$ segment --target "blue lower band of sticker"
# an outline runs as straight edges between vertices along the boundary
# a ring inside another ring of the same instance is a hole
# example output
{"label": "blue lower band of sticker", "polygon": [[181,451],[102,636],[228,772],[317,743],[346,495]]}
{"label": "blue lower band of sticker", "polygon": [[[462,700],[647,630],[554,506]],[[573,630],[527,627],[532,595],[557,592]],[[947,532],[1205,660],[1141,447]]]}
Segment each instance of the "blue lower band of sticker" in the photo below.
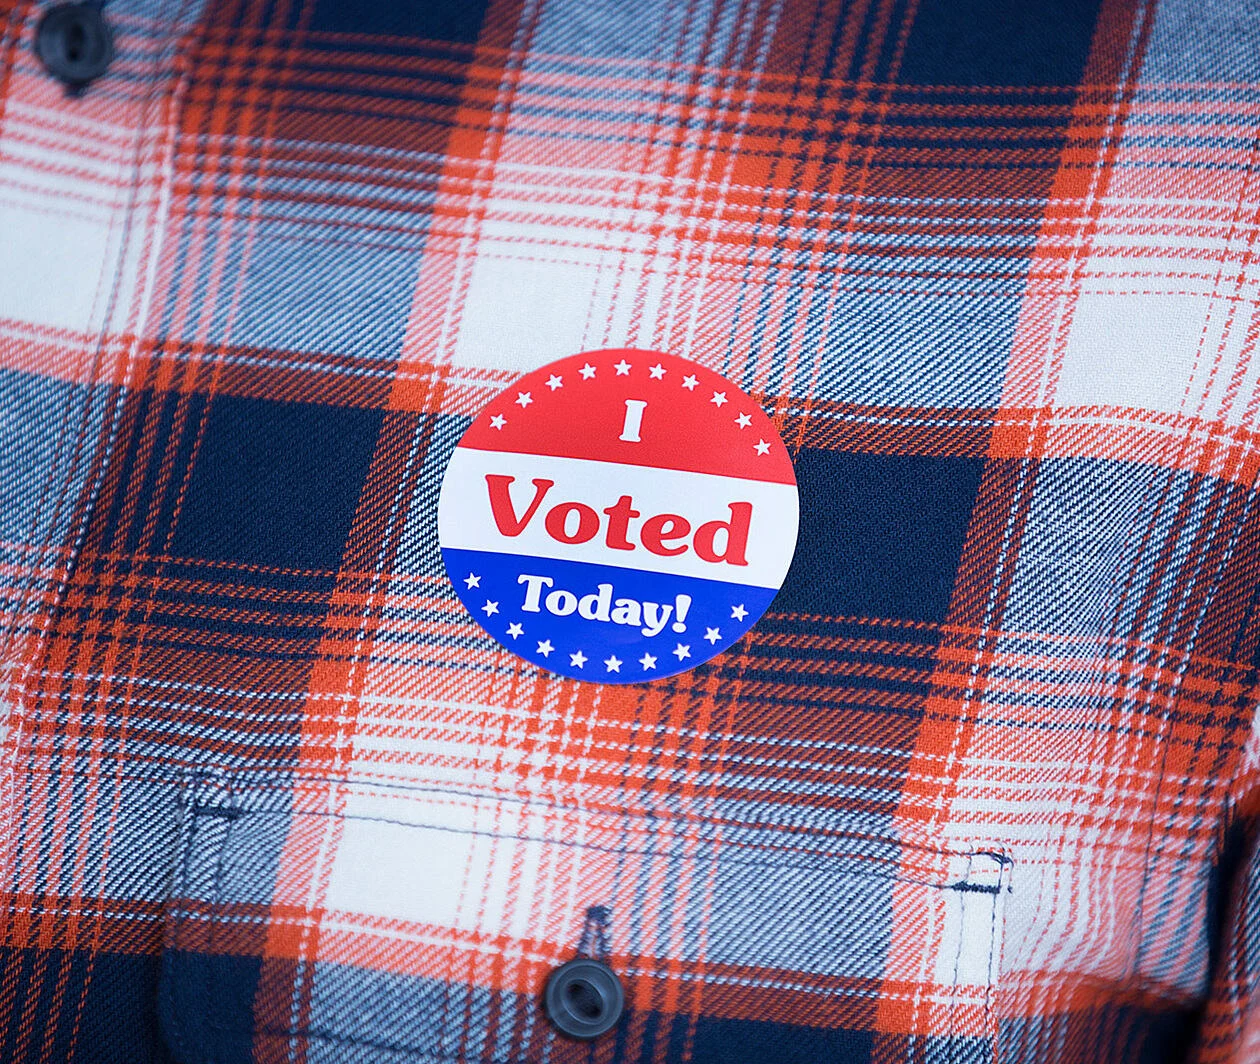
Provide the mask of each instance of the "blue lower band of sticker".
{"label": "blue lower band of sticker", "polygon": [[725,650],[747,631],[749,619],[761,616],[777,590],[580,562],[448,548],[441,553],[463,604],[485,629],[516,654],[549,669],[605,682],[643,681],[678,673]]}

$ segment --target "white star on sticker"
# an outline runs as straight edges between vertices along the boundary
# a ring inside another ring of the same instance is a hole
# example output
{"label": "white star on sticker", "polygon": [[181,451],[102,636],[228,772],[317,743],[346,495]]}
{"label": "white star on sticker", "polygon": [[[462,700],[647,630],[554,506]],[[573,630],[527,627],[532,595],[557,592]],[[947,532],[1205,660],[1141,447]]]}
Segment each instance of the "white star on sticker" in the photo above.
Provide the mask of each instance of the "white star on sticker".
{"label": "white star on sticker", "polygon": [[719,407],[728,401],[725,393],[715,391],[711,400],[710,401]]}
{"label": "white star on sticker", "polygon": [[763,438],[755,445],[755,449],[759,455],[764,455],[769,454],[770,446]]}
{"label": "white star on sticker", "polygon": [[689,375],[683,378],[682,385],[683,387],[693,391],[698,385],[698,379],[693,375]]}
{"label": "white star on sticker", "polygon": [[580,649],[578,651],[570,655],[570,663],[572,667],[582,668],[588,659]]}
{"label": "white star on sticker", "polygon": [[644,670],[650,669],[656,667],[656,657],[645,652],[645,654],[639,660]]}
{"label": "white star on sticker", "polygon": [[514,623],[510,624],[507,630],[507,634],[514,639],[518,638],[519,636],[523,635],[523,628],[521,624],[515,621]]}
{"label": "white star on sticker", "polygon": [[622,661],[612,654],[609,659],[605,659],[606,670],[610,672],[619,672]]}
{"label": "white star on sticker", "polygon": [[675,649],[672,653],[681,661],[685,658],[690,657],[690,650],[689,645],[678,643]]}
{"label": "white star on sticker", "polygon": [[489,616],[499,612],[499,606],[497,601],[487,600],[482,608],[485,613]]}
{"label": "white star on sticker", "polygon": [[712,644],[715,644],[721,637],[719,629],[715,627],[706,627],[706,632],[704,638]]}
{"label": "white star on sticker", "polygon": [[548,377],[547,386],[553,391],[554,391],[562,386],[563,382],[561,377],[554,374]]}
{"label": "white star on sticker", "polygon": [[751,422],[751,416],[745,413],[741,413],[735,420],[738,425],[741,429],[749,426]]}
{"label": "white star on sticker", "polygon": [[620,362],[614,365],[617,375],[628,375],[632,366],[627,362],[623,358]]}
{"label": "white star on sticker", "polygon": [[515,402],[524,408],[533,402],[531,392],[518,392],[518,396]]}
{"label": "white star on sticker", "polygon": [[666,372],[665,368],[659,363],[656,366],[650,367],[649,371],[651,379],[662,379]]}
{"label": "white star on sticker", "polygon": [[596,368],[587,363],[585,363],[579,372],[583,379],[590,379],[594,377],[596,373]]}
{"label": "white star on sticker", "polygon": [[733,619],[741,621],[747,616],[747,611],[742,604],[740,604],[732,607],[731,615]]}
{"label": "white star on sticker", "polygon": [[549,657],[549,654],[555,649],[549,639],[539,642],[537,645],[537,652],[545,657]]}
{"label": "white star on sticker", "polygon": [[479,587],[481,576],[470,573],[464,580],[466,588],[470,589],[475,587]]}
{"label": "white star on sticker", "polygon": [[506,418],[501,415],[495,415],[491,417],[490,422],[493,428],[500,430],[506,425]]}

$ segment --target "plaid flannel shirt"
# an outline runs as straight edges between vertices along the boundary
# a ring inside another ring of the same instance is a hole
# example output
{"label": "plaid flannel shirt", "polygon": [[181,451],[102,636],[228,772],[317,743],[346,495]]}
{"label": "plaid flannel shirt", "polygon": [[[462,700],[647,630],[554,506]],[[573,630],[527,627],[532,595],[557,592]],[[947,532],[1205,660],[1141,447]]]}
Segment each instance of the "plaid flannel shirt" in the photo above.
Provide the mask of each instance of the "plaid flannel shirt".
{"label": "plaid flannel shirt", "polygon": [[[0,676],[5,724],[0,799],[0,1060],[8,1062],[737,1062],[1241,1064],[1260,1060],[1260,682],[1260,261],[1260,7],[1242,0],[111,0],[114,62],[83,94],[67,95],[32,52],[41,3],[0,0]],[[719,371],[761,403],[787,442],[801,490],[801,535],[788,581],[761,622],[727,653],[671,679],[617,688],[559,678],[502,650],[461,607],[442,568],[435,531],[438,486],[452,449],[478,409],[522,373],[565,355],[612,346],[671,351]],[[560,1035],[538,1003],[547,973],[594,942],[624,984],[627,1010],[612,1033],[587,1044]]]}

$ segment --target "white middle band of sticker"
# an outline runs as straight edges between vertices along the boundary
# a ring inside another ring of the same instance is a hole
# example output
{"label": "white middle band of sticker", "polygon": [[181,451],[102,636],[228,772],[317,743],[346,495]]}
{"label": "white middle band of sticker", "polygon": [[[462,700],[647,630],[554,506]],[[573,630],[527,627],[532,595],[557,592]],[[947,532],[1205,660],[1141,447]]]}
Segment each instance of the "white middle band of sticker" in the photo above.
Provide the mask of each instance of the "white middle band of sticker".
{"label": "white middle band of sticker", "polygon": [[[637,465],[459,447],[453,452],[444,483],[459,488],[445,493],[439,511],[439,538],[444,547],[526,555],[607,565],[623,564],[628,568],[778,589],[792,557],[777,547],[795,542],[799,517],[797,491],[793,485]],[[669,539],[644,534],[645,526],[669,529]],[[681,518],[680,522],[651,521],[663,515]],[[617,542],[630,546],[610,550]]]}

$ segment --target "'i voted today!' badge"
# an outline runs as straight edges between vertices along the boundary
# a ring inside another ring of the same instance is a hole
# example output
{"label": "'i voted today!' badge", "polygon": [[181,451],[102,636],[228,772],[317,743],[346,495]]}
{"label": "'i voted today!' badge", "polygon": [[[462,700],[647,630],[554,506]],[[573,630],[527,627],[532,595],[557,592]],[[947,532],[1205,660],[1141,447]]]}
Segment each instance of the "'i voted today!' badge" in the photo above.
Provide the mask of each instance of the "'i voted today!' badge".
{"label": "'i voted today!' badge", "polygon": [[443,481],[439,510],[439,540],[449,577],[465,607],[483,628],[512,652],[556,674],[609,684],[643,682],[684,671],[727,649],[759,619],[783,583],[796,545],[799,500],[791,459],[770,419],[750,397],[721,376],[691,361],[654,351],[610,350],[584,353],[551,364],[522,378],[486,405],[454,451]]}

